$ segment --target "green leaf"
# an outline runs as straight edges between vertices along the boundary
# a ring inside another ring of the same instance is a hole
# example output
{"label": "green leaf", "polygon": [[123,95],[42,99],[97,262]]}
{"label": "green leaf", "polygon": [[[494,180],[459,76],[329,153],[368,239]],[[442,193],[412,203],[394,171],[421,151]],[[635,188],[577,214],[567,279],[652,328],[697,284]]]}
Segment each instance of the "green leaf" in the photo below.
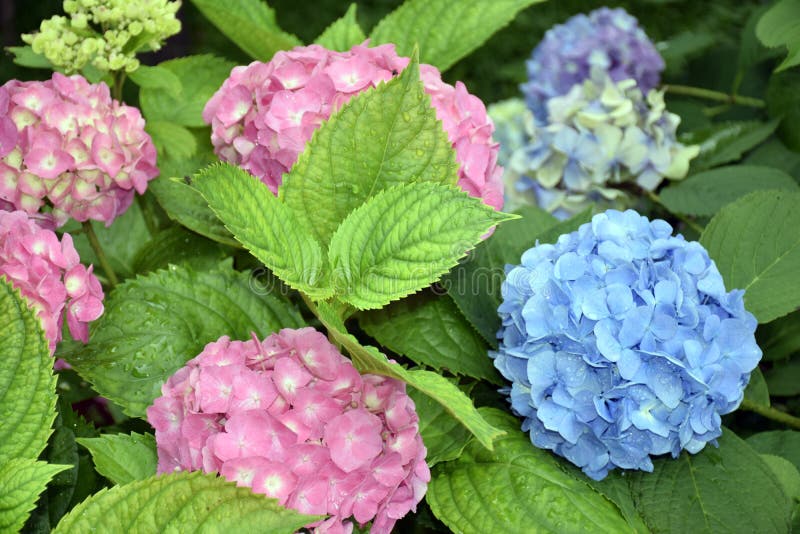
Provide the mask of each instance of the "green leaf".
{"label": "green leaf", "polygon": [[279,196],[295,214],[306,230],[314,235],[324,247],[336,230],[350,212],[381,191],[397,185],[420,181],[455,185],[458,179],[455,153],[421,83],[415,54],[406,70],[392,80],[355,96],[317,130],[292,168],[284,177]]}
{"label": "green leaf", "polygon": [[686,30],[671,36],[667,39],[658,43],[658,50],[666,65],[667,72],[679,74],[683,71],[688,61],[704,52],[715,45],[716,40],[710,32],[700,32],[692,30]]}
{"label": "green leaf", "polygon": [[739,160],[743,154],[767,139],[778,126],[778,119],[768,122],[752,121],[726,122],[715,124],[710,128],[694,131],[680,136],[681,142],[688,145],[697,143],[700,147],[700,153],[691,163],[691,172],[696,173],[703,170]]}
{"label": "green leaf", "polygon": [[92,456],[96,468],[99,473],[114,483],[120,485],[154,476],[156,472],[158,461],[155,438],[152,434],[139,434],[135,433],[129,434],[105,434],[96,438],[78,438],[77,442],[88,449]]}
{"label": "green leaf", "polygon": [[55,68],[49,60],[43,55],[35,53],[31,46],[12,46],[5,49],[14,56],[13,62],[20,66],[30,68],[55,70]]}
{"label": "green leaf", "polygon": [[142,274],[172,265],[189,265],[198,270],[210,270],[218,266],[230,254],[230,249],[178,226],[174,226],[159,232],[137,252],[133,262],[135,272]]}
{"label": "green leaf", "polygon": [[759,454],[760,458],[768,465],[781,486],[784,493],[788,498],[788,505],[792,514],[796,508],[797,502],[800,499],[800,473],[796,467],[790,462],[782,457],[769,454]]}
{"label": "green leaf", "polygon": [[505,278],[505,268],[507,264],[516,265],[520,263],[522,253],[536,244],[537,240],[543,243],[554,242],[560,234],[572,231],[591,219],[591,211],[587,210],[566,221],[559,222],[550,214],[536,207],[527,207],[517,211],[522,218],[501,224],[493,236],[480,245],[443,279],[442,284],[467,319],[492,346],[497,346],[496,335],[500,327],[500,320],[496,310],[501,302],[501,286]]}
{"label": "green leaf", "polygon": [[292,533],[304,525],[318,520],[321,516],[308,516],[282,507],[274,500],[252,492],[250,488],[240,488],[213,474],[194,472],[158,476],[101,491],[74,508],[57,526],[53,533],[91,532],[101,525],[107,532],[256,532],[269,534]]}
{"label": "green leaf", "polygon": [[175,97],[160,88],[141,87],[140,96],[140,106],[147,121],[166,121],[188,127],[202,127],[206,125],[202,118],[202,111],[208,100],[221,86],[235,64],[227,60],[209,55],[194,55],[171,60],[160,63],[159,67],[172,73],[180,81],[180,90]]}
{"label": "green leaf", "polygon": [[359,325],[382,345],[413,360],[417,364],[431,367],[436,370],[502,383],[488,355],[488,348],[484,340],[468,323],[452,301],[447,296],[434,298],[429,294],[420,294],[395,302],[380,310],[359,315]]}
{"label": "green leaf", "polygon": [[[800,182],[800,154],[789,149],[777,138],[771,139],[754,150],[745,158],[744,163],[751,165],[759,165],[772,167],[781,170],[794,177],[796,181]],[[792,121],[786,121],[788,123],[783,125],[778,129],[781,131]],[[795,123],[800,125],[800,115]]]}
{"label": "green leaf", "polygon": [[192,186],[201,193],[215,213],[241,244],[285,282],[316,300],[330,297],[332,292],[328,284],[328,275],[319,243],[302,228],[295,213],[271,193],[267,186],[239,167],[225,163],[219,163],[204,169],[193,178]]}
{"label": "green leaf", "polygon": [[[109,227],[98,221],[91,221],[91,225],[106,256],[114,272],[121,278],[130,278],[136,274],[134,260],[139,250],[150,240],[151,236],[140,207],[139,202],[133,202],[126,212],[116,219],[114,224]],[[99,268],[100,263],[87,237],[83,232],[73,237],[74,245],[84,263],[95,265],[95,274],[101,277],[105,277],[105,272]],[[80,229],[79,224],[74,225]]]}
{"label": "green leaf", "polygon": [[[650,532],[643,520],[636,507],[628,482],[628,478],[625,474],[615,470],[608,473],[608,475],[602,481],[586,480],[588,484],[615,504],[624,518],[635,532],[643,534]],[[577,477],[578,470],[574,468]]]}
{"label": "green leaf", "polygon": [[14,458],[36,459],[46,446],[56,414],[55,409],[55,391],[56,379],[52,373],[53,361],[40,321],[17,291],[6,280],[4,276],[0,276],[0,346],[2,350],[2,363],[0,367],[0,453],[0,464]]}
{"label": "green leaf", "polygon": [[399,55],[409,55],[417,44],[420,50],[420,61],[433,65],[444,71],[479,47],[496,32],[511,22],[518,12],[544,0],[494,0],[490,2],[482,0],[461,0],[454,2],[447,0],[408,0],[378,23],[370,37],[373,44],[395,43]]}
{"label": "green leaf", "polygon": [[205,129],[204,144],[198,150],[197,154],[188,159],[160,158],[159,163],[161,175],[148,184],[148,191],[152,192],[170,218],[199,234],[221,243],[238,247],[239,244],[216,216],[200,193],[188,185],[186,181],[199,170],[218,160],[210,147],[210,130]]}
{"label": "green leaf", "polygon": [[257,293],[251,289],[248,273],[239,273],[229,268],[210,272],[198,272],[173,266],[169,269],[132,279],[119,286],[106,300],[104,315],[92,325],[91,342],[87,346],[77,345],[64,356],[83,377],[92,383],[99,393],[119,404],[128,415],[142,417],[145,410],[160,393],[161,384],[188,360],[199,354],[205,345],[223,335],[236,339],[249,339],[253,331],[261,337],[285,327],[299,327],[304,323],[292,305],[277,296]]}
{"label": "green leaf", "polygon": [[794,70],[777,74],[770,77],[766,98],[768,111],[771,117],[782,118],[778,134],[787,147],[796,153],[800,151],[800,93],[796,90],[800,82],[800,72]]}
{"label": "green leaf", "polygon": [[798,184],[792,177],[780,170],[768,167],[744,165],[733,165],[717,168],[696,174],[683,181],[677,182],[661,191],[660,196],[663,203],[671,212],[699,216],[711,216],[724,206],[753,191],[768,189],[776,189],[794,191],[798,191]]}
{"label": "green leaf", "polygon": [[770,431],[757,433],[747,438],[746,442],[756,451],[763,454],[770,454],[782,457],[790,461],[796,468],[800,469],[800,432],[789,430],[784,430],[780,431]]}
{"label": "green leaf", "polygon": [[744,298],[746,307],[763,324],[793,311],[800,305],[800,233],[796,232],[800,225],[800,193],[780,191],[759,191],[750,194],[721,209],[705,229],[700,239],[719,269],[728,290],[737,288],[746,290]]}
{"label": "green leaf", "polygon": [[769,407],[770,405],[770,393],[764,376],[758,367],[751,372],[750,381],[744,393],[744,399],[758,405]]}
{"label": "green leaf", "polygon": [[166,155],[173,158],[180,159],[188,159],[195,155],[197,151],[197,144],[195,138],[190,130],[173,122],[160,120],[151,120],[146,123],[145,130],[151,137],[160,155]]}
{"label": "green leaf", "polygon": [[800,313],[795,312],[766,324],[759,325],[756,334],[757,342],[763,353],[763,360],[775,362],[787,359],[796,354],[800,353]]}
{"label": "green leaf", "polygon": [[788,57],[776,68],[776,73],[800,64],[800,0],[779,0],[761,18],[756,27],[756,34],[763,44],[769,47],[787,46],[788,50]]}
{"label": "green leaf", "polygon": [[49,481],[58,473],[71,466],[54,465],[28,458],[13,458],[0,464],[0,519],[0,532],[19,532],[34,508],[39,495],[44,491]]}
{"label": "green leaf", "polygon": [[631,472],[630,483],[639,511],[653,531],[672,533],[738,532],[783,533],[789,531],[790,509],[780,484],[769,467],[752,448],[729,430],[723,428],[723,435],[719,440],[719,448],[708,445],[699,454],[691,455],[684,451],[678,459],[662,458],[654,460],[654,473]]}
{"label": "green leaf", "polygon": [[182,83],[178,76],[169,69],[159,65],[153,66],[140,65],[136,70],[128,74],[129,79],[142,89],[162,90],[171,97],[178,98],[182,91]]}
{"label": "green leaf", "polygon": [[784,397],[788,397],[800,394],[800,358],[794,358],[785,362],[778,362],[769,370],[764,373],[764,378],[768,387],[770,394],[774,396]]}
{"label": "green leaf", "polygon": [[488,423],[475,408],[470,398],[444,377],[429,371],[419,370],[407,370],[398,364],[391,362],[375,347],[361,345],[355,337],[347,333],[345,326],[327,303],[321,302],[312,308],[333,339],[348,351],[355,367],[362,373],[372,373],[391,377],[405,382],[436,401],[451,415],[470,431],[484,447],[491,449],[493,440],[504,433]]}
{"label": "green leaf", "polygon": [[427,286],[456,265],[458,259],[471,249],[492,226],[513,217],[495,210],[457,187],[425,182],[397,186],[379,193],[348,215],[331,239],[329,257],[334,279],[333,283],[338,297],[359,309],[376,309]]}
{"label": "green leaf", "polygon": [[333,22],[314,42],[330,50],[340,51],[344,52],[365,41],[366,36],[358,23],[356,16],[357,5],[353,3],[349,7],[346,13],[339,19]]}
{"label": "green leaf", "polygon": [[585,482],[565,473],[553,455],[532,445],[528,436],[519,430],[519,421],[512,416],[499,410],[482,408],[480,413],[494,425],[505,430],[506,435],[496,440],[494,451],[488,451],[471,442],[458,460],[441,464],[434,468],[426,499],[435,515],[455,532],[483,534],[493,532],[632,532],[614,504],[588,486]]}
{"label": "green leaf", "polygon": [[281,30],[277,24],[274,11],[262,0],[231,0],[221,3],[216,0],[190,0],[210,22],[241,49],[255,59],[268,62],[276,52],[282,50],[287,50],[303,44],[298,38]]}
{"label": "green leaf", "polygon": [[409,388],[408,393],[414,402],[416,411],[419,417],[419,430],[427,450],[426,463],[431,467],[438,463],[453,460],[459,456],[471,437],[470,432],[457,420],[450,415],[441,404],[430,397],[413,388]]}

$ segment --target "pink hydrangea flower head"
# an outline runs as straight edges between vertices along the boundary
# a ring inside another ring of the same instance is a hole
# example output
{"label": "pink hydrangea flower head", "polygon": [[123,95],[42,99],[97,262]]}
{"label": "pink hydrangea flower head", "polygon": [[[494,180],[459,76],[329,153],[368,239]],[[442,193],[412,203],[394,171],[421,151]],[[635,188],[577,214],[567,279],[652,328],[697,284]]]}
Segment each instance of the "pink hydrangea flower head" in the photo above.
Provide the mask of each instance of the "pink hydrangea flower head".
{"label": "pink hydrangea flower head", "polygon": [[[365,43],[345,52],[330,51],[316,44],[276,53],[269,63],[257,62],[234,68],[229,77],[206,105],[202,118],[212,126],[212,141],[218,157],[240,166],[260,178],[275,194],[282,181],[282,175],[290,169],[316,129],[354,95],[390,79],[408,65],[409,58],[397,56],[393,43],[370,48]],[[459,166],[459,185],[471,195],[500,210],[503,204],[502,168],[497,165],[499,145],[492,140],[493,126],[480,99],[470,94],[460,81],[454,87],[442,81],[440,72],[434,66],[422,64],[420,68],[421,79],[456,153]]]}
{"label": "pink hydrangea flower head", "polygon": [[71,217],[81,222],[91,219],[103,221],[108,225],[128,208],[135,193],[145,193],[148,181],[157,176],[156,151],[150,137],[144,130],[144,121],[138,109],[119,103],[111,98],[108,87],[103,83],[91,84],[79,75],[67,76],[55,72],[50,80],[26,82],[11,80],[0,88],[0,207],[22,210],[30,214],[41,213],[46,206],[52,209],[46,213],[58,227]]}
{"label": "pink hydrangea flower head", "polygon": [[0,211],[0,275],[6,278],[26,299],[41,321],[51,352],[55,351],[56,344],[61,340],[63,320],[65,315],[71,336],[84,342],[88,342],[88,323],[98,318],[103,312],[103,293],[100,283],[92,273],[92,267],[86,267],[81,264],[70,235],[65,233],[60,240],[53,230],[42,227],[23,211]]}
{"label": "pink hydrangea flower head", "polygon": [[402,382],[381,376],[358,374],[352,364],[323,335],[310,327],[297,330],[285,329],[260,341],[256,338],[243,342],[224,337],[207,345],[203,351],[174,374],[162,387],[162,394],[147,411],[148,419],[156,431],[160,473],[182,470],[212,471],[303,513],[330,516],[325,520],[307,526],[320,533],[352,532],[353,521],[362,524],[373,520],[371,533],[389,533],[396,521],[414,509],[423,497],[430,478],[415,407]]}

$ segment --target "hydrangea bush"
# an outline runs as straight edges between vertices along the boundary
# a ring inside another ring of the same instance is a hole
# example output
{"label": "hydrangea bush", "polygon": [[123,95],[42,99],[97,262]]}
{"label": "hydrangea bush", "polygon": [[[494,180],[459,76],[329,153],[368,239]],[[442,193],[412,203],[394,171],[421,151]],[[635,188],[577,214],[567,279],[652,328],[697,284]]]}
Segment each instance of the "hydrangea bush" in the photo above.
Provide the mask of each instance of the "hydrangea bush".
{"label": "hydrangea bush", "polygon": [[525,419],[522,426],[536,446],[550,449],[572,461],[593,479],[603,479],[612,468],[653,470],[652,457],[668,453],[676,458],[684,449],[694,454],[721,435],[721,416],[735,410],[742,401],[744,389],[762,354],[753,335],[758,321],[745,310],[741,290],[727,292],[718,269],[701,244],[672,235],[672,227],[663,220],[650,221],[632,210],[622,212],[612,210],[599,214],[574,232],[562,235],[554,245],[537,245],[522,254],[521,265],[510,268],[502,288],[500,347],[493,355],[496,367],[512,384],[509,395],[513,410]]}
{"label": "hydrangea bush", "polygon": [[9,49],[17,65],[0,64],[0,504],[0,532],[174,531],[255,532],[659,532],[789,532],[800,523],[798,324],[800,317],[800,144],[794,108],[798,87],[793,0],[759,3],[635,2],[585,13],[572,3],[406,0],[394,10],[381,3],[231,1],[69,0],[53,19],[50,4],[13,2],[2,22],[5,37],[37,28]]}
{"label": "hydrangea bush", "polygon": [[159,473],[198,469],[219,474],[306,514],[329,514],[332,518],[314,527],[327,532],[352,530],[352,524],[343,521],[352,516],[360,525],[372,520],[371,532],[390,532],[395,522],[417,506],[423,495],[430,476],[413,401],[407,396],[403,382],[376,375],[362,375],[320,333],[311,328],[297,330],[285,329],[262,340],[240,342],[224,337],[212,343],[168,380],[147,415],[155,429],[159,453]]}

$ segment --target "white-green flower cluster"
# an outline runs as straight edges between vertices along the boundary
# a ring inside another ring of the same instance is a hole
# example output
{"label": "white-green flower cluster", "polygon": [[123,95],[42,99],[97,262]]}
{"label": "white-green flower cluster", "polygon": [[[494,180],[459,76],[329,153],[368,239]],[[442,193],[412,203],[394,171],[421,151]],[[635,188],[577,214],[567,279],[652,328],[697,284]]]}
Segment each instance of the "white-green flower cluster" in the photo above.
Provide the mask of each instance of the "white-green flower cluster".
{"label": "white-green flower cluster", "polygon": [[134,71],[139,67],[139,61],[135,56],[138,51],[158,50],[166,39],[180,31],[182,25],[175,15],[180,6],[180,1],[158,0],[64,0],[63,7],[67,16],[55,16],[42,22],[39,32],[22,35],[23,41],[31,45],[34,52],[44,55],[54,66],[71,73],[90,65],[102,71]]}
{"label": "white-green flower cluster", "polygon": [[[501,133],[511,140],[512,152],[500,162],[506,167],[507,201],[520,205],[525,195],[531,196],[534,203],[558,216],[567,217],[594,203],[604,207],[625,207],[631,204],[632,199],[625,190],[625,183],[633,182],[645,190],[654,190],[664,178],[681,179],[687,175],[690,160],[698,154],[698,146],[685,146],[676,140],[676,130],[681,118],[666,111],[662,91],[650,90],[645,98],[633,79],[616,82],[607,77],[575,85],[566,95],[549,99],[547,103],[547,124],[535,126],[530,112],[523,112],[521,103],[493,107],[490,112],[498,132],[517,129],[516,133]],[[528,136],[526,142],[519,139],[520,135]]]}

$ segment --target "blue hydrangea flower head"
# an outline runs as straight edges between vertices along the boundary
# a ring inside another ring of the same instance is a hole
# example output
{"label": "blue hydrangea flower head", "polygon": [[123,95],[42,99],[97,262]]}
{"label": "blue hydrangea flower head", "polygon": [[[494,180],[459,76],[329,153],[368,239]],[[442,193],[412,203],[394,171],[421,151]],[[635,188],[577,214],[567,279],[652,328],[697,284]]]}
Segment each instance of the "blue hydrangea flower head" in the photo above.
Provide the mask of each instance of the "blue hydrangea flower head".
{"label": "blue hydrangea flower head", "polygon": [[546,120],[546,100],[565,94],[575,85],[596,74],[607,75],[614,81],[633,78],[644,93],[658,85],[664,62],[653,44],[639,26],[637,20],[621,8],[611,9],[604,7],[590,13],[576,15],[563,24],[555,26],[547,31],[543,39],[533,52],[527,64],[529,82],[522,85],[522,90],[531,109],[539,120]]}
{"label": "blue hydrangea flower head", "polygon": [[519,266],[508,266],[502,289],[500,347],[491,355],[497,368],[512,385],[507,391],[513,412],[525,418],[522,426],[537,447],[550,449],[580,467],[590,477],[599,481],[614,467],[653,471],[652,456],[667,454],[677,457],[683,449],[694,454],[721,435],[721,416],[737,409],[743,398],[743,391],[762,354],[755,340],[756,318],[744,309],[742,290],[726,291],[718,269],[700,244],[672,234],[672,227],[664,220],[649,220],[634,211],[608,210],[570,234],[562,235],[555,245],[537,245],[524,253]]}
{"label": "blue hydrangea flower head", "polygon": [[[499,162],[506,169],[506,191],[514,191],[515,198],[509,204],[513,208],[514,200],[524,197],[560,218],[566,218],[593,204],[606,208],[627,208],[635,201],[620,185],[631,181],[643,189],[654,190],[665,178],[676,180],[686,177],[690,162],[700,151],[697,145],[686,146],[677,141],[676,131],[681,118],[666,110],[662,91],[651,90],[645,97],[632,79],[614,82],[607,77],[590,79],[574,86],[566,95],[551,98],[547,104],[547,123],[536,125],[529,119],[510,120],[495,107],[490,108],[490,114],[499,131],[514,130],[520,135],[528,135],[526,144],[516,140],[514,144],[504,147],[502,138]],[[527,126],[523,132],[518,125],[520,120]]]}

